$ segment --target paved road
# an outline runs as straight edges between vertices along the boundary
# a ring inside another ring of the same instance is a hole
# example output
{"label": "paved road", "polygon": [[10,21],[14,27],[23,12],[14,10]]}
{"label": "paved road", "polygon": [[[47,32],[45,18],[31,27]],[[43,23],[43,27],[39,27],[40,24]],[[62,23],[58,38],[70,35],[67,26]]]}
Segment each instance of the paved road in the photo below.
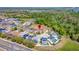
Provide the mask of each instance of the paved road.
{"label": "paved road", "polygon": [[29,48],[19,44],[14,42],[11,42],[7,40],[0,38],[0,48],[1,48],[7,51],[33,51],[33,50]]}

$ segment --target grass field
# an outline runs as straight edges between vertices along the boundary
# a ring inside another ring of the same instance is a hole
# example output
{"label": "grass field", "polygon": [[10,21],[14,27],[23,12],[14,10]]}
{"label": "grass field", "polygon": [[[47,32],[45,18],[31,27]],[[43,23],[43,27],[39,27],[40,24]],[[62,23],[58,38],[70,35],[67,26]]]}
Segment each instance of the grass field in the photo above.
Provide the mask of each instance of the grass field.
{"label": "grass field", "polygon": [[71,40],[67,40],[66,44],[61,48],[57,50],[59,51],[79,51],[79,43]]}

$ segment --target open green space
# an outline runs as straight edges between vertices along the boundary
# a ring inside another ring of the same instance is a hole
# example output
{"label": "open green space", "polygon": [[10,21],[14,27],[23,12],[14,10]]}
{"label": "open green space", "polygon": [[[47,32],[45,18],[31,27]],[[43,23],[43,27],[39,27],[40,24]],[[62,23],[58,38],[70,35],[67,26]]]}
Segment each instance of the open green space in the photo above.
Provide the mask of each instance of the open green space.
{"label": "open green space", "polygon": [[57,50],[59,51],[79,51],[79,46],[78,42],[73,41],[71,40],[67,40],[66,44],[61,48]]}

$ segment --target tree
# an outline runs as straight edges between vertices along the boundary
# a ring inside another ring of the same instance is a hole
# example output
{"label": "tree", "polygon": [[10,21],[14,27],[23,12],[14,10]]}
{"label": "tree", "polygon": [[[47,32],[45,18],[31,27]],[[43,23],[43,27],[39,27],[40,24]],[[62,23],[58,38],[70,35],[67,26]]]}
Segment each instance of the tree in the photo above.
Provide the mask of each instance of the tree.
{"label": "tree", "polygon": [[23,40],[23,44],[28,47],[30,48],[34,48],[35,47],[35,43],[33,41],[29,40],[25,40],[27,39]]}
{"label": "tree", "polygon": [[17,27],[14,27],[11,29],[12,31],[17,30]]}

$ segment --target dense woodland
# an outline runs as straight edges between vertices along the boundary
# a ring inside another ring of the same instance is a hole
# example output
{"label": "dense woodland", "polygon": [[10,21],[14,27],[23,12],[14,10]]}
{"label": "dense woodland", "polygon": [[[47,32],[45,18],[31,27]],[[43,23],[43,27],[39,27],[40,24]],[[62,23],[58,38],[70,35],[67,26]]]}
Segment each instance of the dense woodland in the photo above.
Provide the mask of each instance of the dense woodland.
{"label": "dense woodland", "polygon": [[76,13],[77,12],[67,11],[61,11],[57,10],[59,11],[55,11],[41,12],[29,12],[25,11],[21,12],[7,12],[3,14],[4,16],[9,17],[18,18],[20,21],[25,22],[26,20],[24,19],[28,19],[33,18],[37,21],[35,22],[41,24],[48,26],[49,27],[60,34],[60,35],[64,36],[68,36],[69,37],[73,40],[75,40],[79,42],[79,13],[78,12]]}

